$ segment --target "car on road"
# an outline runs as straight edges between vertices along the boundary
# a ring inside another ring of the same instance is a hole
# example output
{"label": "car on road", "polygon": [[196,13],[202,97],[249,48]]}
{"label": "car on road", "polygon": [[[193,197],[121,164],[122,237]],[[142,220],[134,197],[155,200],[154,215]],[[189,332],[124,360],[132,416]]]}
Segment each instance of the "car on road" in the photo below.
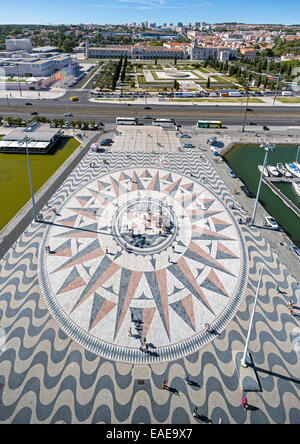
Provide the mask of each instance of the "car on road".
{"label": "car on road", "polygon": [[74,115],[70,112],[66,113],[63,115],[66,117],[72,116]]}
{"label": "car on road", "polygon": [[265,124],[263,127],[263,131],[264,130],[268,131],[269,129]]}
{"label": "car on road", "polygon": [[255,122],[250,121],[249,123],[248,121],[248,125],[257,125],[257,123]]}
{"label": "car on road", "polygon": [[72,96],[74,97],[70,97],[70,101],[78,101],[79,100],[77,96]]}
{"label": "car on road", "polygon": [[145,106],[144,109],[149,110],[151,110],[151,107],[147,106]]}
{"label": "car on road", "polygon": [[32,112],[29,114],[34,115],[38,115],[38,112]]}
{"label": "car on road", "polygon": [[195,146],[191,143],[184,143],[182,146],[185,148],[194,148]]}
{"label": "car on road", "polygon": [[244,185],[243,185],[239,188],[248,196],[246,197],[253,198],[256,196]]}
{"label": "car on road", "polygon": [[300,248],[293,244],[293,245],[290,246],[290,249],[292,252],[298,259],[300,262]]}
{"label": "car on road", "polygon": [[26,101],[25,105],[29,106],[33,104],[31,102],[27,102]]}
{"label": "car on road", "polygon": [[229,175],[233,178],[237,178],[237,176],[235,172],[230,168],[228,166],[227,170],[226,170]]}
{"label": "car on road", "polygon": [[149,115],[146,115],[142,118],[147,119],[153,119],[153,117]]}
{"label": "car on road", "polygon": [[188,134],[183,133],[183,135],[182,133],[180,137],[183,138],[190,138],[192,137]]}
{"label": "car on road", "polygon": [[104,123],[100,121],[98,122],[98,126],[99,126],[103,127],[104,125]]}
{"label": "car on road", "polygon": [[279,229],[279,225],[278,224],[274,218],[270,216],[266,216],[268,217],[265,217],[265,225],[274,229],[277,230]]}

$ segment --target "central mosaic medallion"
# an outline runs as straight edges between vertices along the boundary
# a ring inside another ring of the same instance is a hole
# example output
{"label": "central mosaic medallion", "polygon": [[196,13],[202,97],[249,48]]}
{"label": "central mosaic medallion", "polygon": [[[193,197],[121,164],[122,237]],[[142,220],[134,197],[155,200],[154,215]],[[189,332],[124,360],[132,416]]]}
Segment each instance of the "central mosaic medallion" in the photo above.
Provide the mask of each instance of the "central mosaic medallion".
{"label": "central mosaic medallion", "polygon": [[116,241],[126,249],[128,245],[135,253],[142,254],[148,254],[158,252],[163,250],[173,243],[178,230],[178,221],[171,205],[167,205],[166,202],[157,200],[152,196],[142,198],[137,196],[132,200],[122,205],[118,210],[112,222],[112,231]]}
{"label": "central mosaic medallion", "polygon": [[[92,181],[72,194],[63,204],[53,222],[46,231],[41,246],[39,265],[39,279],[44,298],[51,313],[65,332],[88,350],[114,360],[133,363],[169,361],[191,353],[204,345],[215,336],[205,331],[205,324],[209,323],[218,333],[222,331],[237,311],[247,283],[247,253],[240,229],[230,211],[214,193],[198,182],[184,175],[159,169],[135,168],[111,173]],[[146,338],[148,346],[147,353],[139,349],[142,338]],[[50,253],[46,253],[46,246],[50,246]]]}

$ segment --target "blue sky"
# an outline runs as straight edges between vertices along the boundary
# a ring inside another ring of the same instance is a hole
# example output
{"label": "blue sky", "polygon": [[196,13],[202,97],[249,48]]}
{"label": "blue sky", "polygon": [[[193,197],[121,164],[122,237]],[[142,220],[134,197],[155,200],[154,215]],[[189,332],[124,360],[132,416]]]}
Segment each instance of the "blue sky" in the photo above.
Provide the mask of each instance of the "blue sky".
{"label": "blue sky", "polygon": [[115,24],[119,23],[148,21],[160,24],[164,22],[177,24],[180,20],[185,23],[199,21],[205,21],[209,23],[228,21],[235,21],[249,23],[276,23],[291,24],[300,23],[300,13],[299,0],[252,0],[248,2],[241,0],[108,0],[53,0],[49,1],[31,0],[15,0],[11,2],[5,2],[5,6],[1,7],[0,23],[22,23],[39,24],[80,23]]}

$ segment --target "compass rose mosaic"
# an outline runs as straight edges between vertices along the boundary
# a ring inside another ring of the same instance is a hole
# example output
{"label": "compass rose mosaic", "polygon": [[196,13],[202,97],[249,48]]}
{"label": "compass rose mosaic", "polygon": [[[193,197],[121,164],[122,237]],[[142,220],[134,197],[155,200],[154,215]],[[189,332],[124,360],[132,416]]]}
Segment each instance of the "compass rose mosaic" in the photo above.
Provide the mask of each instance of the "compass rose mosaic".
{"label": "compass rose mosaic", "polygon": [[[52,315],[67,334],[87,349],[95,353],[118,361],[135,363],[169,361],[190,354],[203,346],[215,336],[205,331],[205,324],[209,323],[215,332],[220,333],[235,315],[245,291],[248,275],[248,260],[244,241],[239,226],[230,211],[216,194],[192,178],[175,172],[154,168],[135,168],[110,173],[96,179],[79,189],[66,200],[45,232],[39,258],[39,279],[44,298]],[[140,342],[143,337],[149,345],[146,353],[140,350]],[[45,252],[48,245],[51,253]]]}

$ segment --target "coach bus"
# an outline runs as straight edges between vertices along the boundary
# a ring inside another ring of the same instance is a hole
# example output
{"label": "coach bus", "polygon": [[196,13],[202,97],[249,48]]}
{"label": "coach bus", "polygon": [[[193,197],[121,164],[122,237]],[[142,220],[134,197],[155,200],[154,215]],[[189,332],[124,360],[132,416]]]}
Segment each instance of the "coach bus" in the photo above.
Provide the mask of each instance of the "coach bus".
{"label": "coach bus", "polygon": [[119,125],[138,125],[138,118],[134,117],[117,117],[116,120],[116,124]]}
{"label": "coach bus", "polygon": [[198,120],[197,125],[198,128],[221,128],[222,126],[222,122],[220,121],[212,121]]}
{"label": "coach bus", "polygon": [[156,119],[152,121],[152,125],[154,126],[171,127],[175,127],[176,125],[176,123],[174,119],[170,118],[171,119]]}

